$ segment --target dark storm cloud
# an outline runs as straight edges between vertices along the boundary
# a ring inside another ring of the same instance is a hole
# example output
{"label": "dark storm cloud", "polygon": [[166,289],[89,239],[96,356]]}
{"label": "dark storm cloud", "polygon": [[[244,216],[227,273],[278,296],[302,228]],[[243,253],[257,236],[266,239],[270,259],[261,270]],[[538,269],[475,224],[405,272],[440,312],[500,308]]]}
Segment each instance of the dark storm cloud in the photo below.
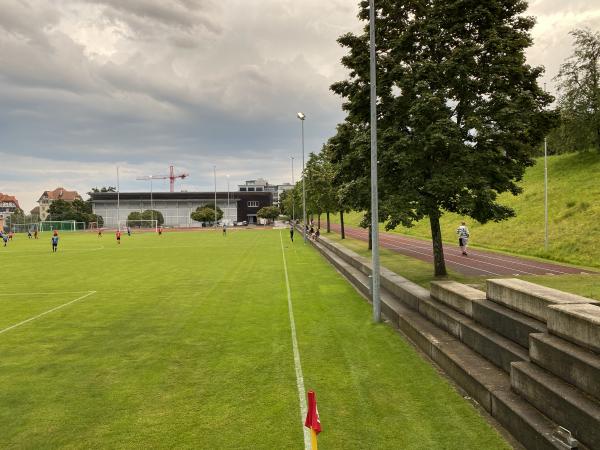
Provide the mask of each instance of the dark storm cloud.
{"label": "dark storm cloud", "polygon": [[[220,174],[230,173],[232,184],[261,175],[275,182],[290,181],[290,154],[300,159],[300,125],[294,114],[301,110],[307,113],[306,129],[307,151],[318,151],[325,140],[334,133],[336,123],[343,119],[339,99],[329,92],[329,84],[346,76],[338,61],[343,53],[335,41],[340,34],[363,27],[356,19],[358,0],[176,0],[4,0],[0,17],[0,160],[13,162],[0,177],[0,191],[18,194],[22,202],[29,208],[43,190],[58,184],[85,191],[94,185],[114,184],[115,165],[120,164],[124,189],[143,189],[135,179],[138,174],[163,173],[171,162],[193,174],[185,188],[210,188],[212,164],[217,164]],[[569,29],[579,24],[598,25],[600,7],[583,0],[565,2],[548,0],[532,2],[530,13],[539,16],[534,34],[536,45],[528,54],[533,65],[546,65],[551,78],[570,48]]]}

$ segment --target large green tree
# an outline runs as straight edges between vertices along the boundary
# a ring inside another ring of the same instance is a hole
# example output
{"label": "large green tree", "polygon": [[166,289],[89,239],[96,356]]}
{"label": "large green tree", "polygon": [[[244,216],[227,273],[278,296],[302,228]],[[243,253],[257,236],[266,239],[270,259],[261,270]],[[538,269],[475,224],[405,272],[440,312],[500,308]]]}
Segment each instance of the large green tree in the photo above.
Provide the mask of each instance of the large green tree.
{"label": "large green tree", "polygon": [[267,206],[258,210],[257,215],[259,218],[263,218],[269,220],[269,221],[273,221],[278,218],[281,212],[280,210],[281,209],[276,206]]}
{"label": "large green tree", "polygon": [[600,32],[593,32],[588,29],[577,29],[569,33],[575,38],[573,54],[561,65],[557,78],[559,93],[559,105],[561,117],[561,125],[551,136],[552,147],[565,147],[571,151],[581,151],[593,148],[600,152]]}
{"label": "large green tree", "polygon": [[165,222],[163,214],[159,211],[150,209],[151,210],[146,210],[141,213],[141,219],[146,221],[153,220],[157,220],[157,224],[158,226],[162,226]]}
{"label": "large green tree", "polygon": [[330,213],[338,211],[338,204],[337,189],[333,183],[335,175],[335,168],[328,154],[329,150],[326,144],[320,153],[310,153],[303,176],[305,177],[306,187],[307,210],[318,215],[318,225],[320,229],[321,223],[320,218],[322,213],[326,213],[327,228],[327,232],[330,233]]}
{"label": "large green tree", "polygon": [[[215,212],[214,205],[209,204],[207,205],[198,207],[196,210],[191,213],[192,220],[199,222],[215,222]],[[223,211],[217,205],[216,221],[220,220],[223,216]]]}
{"label": "large green tree", "polygon": [[[379,182],[381,219],[389,229],[402,224],[407,226],[424,217],[429,217],[432,235],[435,275],[446,275],[439,219],[444,211],[451,211],[483,222],[503,220],[514,215],[513,210],[496,202],[498,194],[506,191],[517,195],[521,190],[516,182],[520,180],[526,167],[533,164],[532,154],[552,124],[552,114],[544,110],[553,99],[539,87],[537,81],[544,69],[526,64],[525,51],[533,43],[529,33],[535,21],[524,15],[528,2],[521,0],[377,0],[377,62],[379,142]],[[369,127],[369,38],[367,25],[361,35],[347,34],[337,40],[349,53],[341,60],[349,72],[349,79],[333,84],[332,89],[345,99],[344,108],[348,113],[347,121],[362,127]],[[359,16],[363,21],[369,19],[368,1],[361,1]],[[366,152],[368,147],[362,144],[352,151]],[[364,180],[370,165],[365,165],[362,170]]]}

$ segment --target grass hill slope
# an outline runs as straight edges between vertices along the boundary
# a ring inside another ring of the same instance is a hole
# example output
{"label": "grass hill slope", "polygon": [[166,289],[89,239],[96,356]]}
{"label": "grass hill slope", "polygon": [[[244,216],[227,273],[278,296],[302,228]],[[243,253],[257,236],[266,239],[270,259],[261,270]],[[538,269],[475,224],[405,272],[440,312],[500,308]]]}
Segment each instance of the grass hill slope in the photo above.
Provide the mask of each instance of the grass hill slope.
{"label": "grass hill slope", "polygon": [[[500,198],[501,203],[508,205],[516,211],[516,217],[497,223],[480,224],[469,218],[464,218],[456,214],[446,213],[441,222],[443,237],[445,242],[453,242],[457,240],[455,231],[461,220],[465,220],[471,231],[471,245],[592,267],[600,267],[600,153],[579,153],[553,156],[548,158],[549,197],[549,247],[547,252],[544,248],[544,169],[543,158],[538,159],[535,166],[528,169],[522,183],[523,193],[517,197],[504,193]],[[426,218],[411,228],[398,227],[394,232],[425,238],[431,238],[429,222]],[[358,225],[362,216],[360,213],[347,214],[346,223],[350,225]]]}

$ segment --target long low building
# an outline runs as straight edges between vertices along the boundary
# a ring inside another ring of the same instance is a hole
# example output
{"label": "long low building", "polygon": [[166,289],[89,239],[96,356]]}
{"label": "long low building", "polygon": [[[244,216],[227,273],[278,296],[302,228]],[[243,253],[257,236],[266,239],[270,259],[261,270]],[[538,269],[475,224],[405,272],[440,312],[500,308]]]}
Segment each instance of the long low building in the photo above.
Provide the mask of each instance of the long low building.
{"label": "long low building", "polygon": [[[215,204],[215,192],[156,192],[152,193],[148,192],[94,192],[90,194],[94,214],[102,216],[105,227],[117,227],[119,221],[125,221],[131,212],[139,212],[152,209],[161,212],[165,220],[165,226],[172,227],[200,227],[201,223],[193,221],[190,216],[198,207]],[[257,213],[261,208],[273,205],[273,194],[269,192],[216,192],[217,206],[224,211],[223,220],[230,224],[234,222],[246,221],[250,224],[258,223]]]}

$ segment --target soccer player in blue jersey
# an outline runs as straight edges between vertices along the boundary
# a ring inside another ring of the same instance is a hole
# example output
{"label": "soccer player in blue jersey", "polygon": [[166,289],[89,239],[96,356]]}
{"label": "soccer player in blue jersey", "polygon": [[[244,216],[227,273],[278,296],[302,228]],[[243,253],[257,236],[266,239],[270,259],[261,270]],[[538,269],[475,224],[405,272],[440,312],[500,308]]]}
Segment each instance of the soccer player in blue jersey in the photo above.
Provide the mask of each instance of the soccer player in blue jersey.
{"label": "soccer player in blue jersey", "polygon": [[53,252],[57,252],[58,243],[59,239],[58,234],[54,235],[53,235],[51,239],[52,245],[52,250]]}

